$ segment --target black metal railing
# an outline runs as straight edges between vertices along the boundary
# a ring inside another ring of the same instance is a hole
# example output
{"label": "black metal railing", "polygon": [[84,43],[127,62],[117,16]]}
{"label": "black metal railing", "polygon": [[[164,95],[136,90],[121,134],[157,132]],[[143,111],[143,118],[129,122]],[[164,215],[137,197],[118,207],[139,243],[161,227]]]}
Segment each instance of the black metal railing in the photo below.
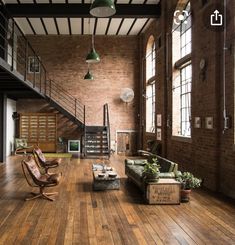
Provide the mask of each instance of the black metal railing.
{"label": "black metal railing", "polygon": [[0,59],[4,60],[8,66],[11,71],[17,72],[18,77],[28,85],[43,96],[52,100],[69,113],[76,119],[77,119],[84,124],[85,122],[85,106],[76,98],[70,94],[64,89],[54,81],[50,80],[47,76],[47,72],[45,67],[43,64],[41,59],[34,50],[22,31],[13,18],[10,18],[9,15],[4,7],[4,5],[0,0]]}
{"label": "black metal railing", "polygon": [[81,102],[81,101],[75,98],[69,93],[66,91],[59,85],[52,80],[50,80],[46,82],[46,91],[45,95],[50,99],[54,101],[60,106],[68,112],[75,118],[79,120],[80,122],[85,123],[85,116],[84,118],[85,111],[85,107]]}
{"label": "black metal railing", "polygon": [[107,102],[105,105],[104,103],[103,110],[103,125],[107,127],[107,136],[108,146],[109,158],[110,156],[110,148],[111,142],[110,127],[109,114],[109,110]]}

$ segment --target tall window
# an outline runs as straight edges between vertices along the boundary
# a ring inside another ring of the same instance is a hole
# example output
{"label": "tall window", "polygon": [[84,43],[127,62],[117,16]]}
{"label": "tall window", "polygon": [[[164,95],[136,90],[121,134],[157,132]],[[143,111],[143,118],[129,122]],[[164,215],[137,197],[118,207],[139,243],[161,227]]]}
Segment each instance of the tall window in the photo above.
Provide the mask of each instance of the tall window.
{"label": "tall window", "polygon": [[146,55],[146,132],[150,132],[154,133],[155,131],[155,70],[156,58],[155,45],[155,41],[153,36],[150,36],[147,44]]}
{"label": "tall window", "polygon": [[177,5],[177,10],[181,8],[181,10],[184,15],[184,19],[180,21],[174,19],[174,22],[172,34],[173,73],[172,92],[172,134],[175,136],[191,137],[191,94],[192,76],[191,53],[192,46],[191,43],[192,39],[191,34],[191,20],[190,1],[185,3],[182,8],[182,0],[179,7]]}

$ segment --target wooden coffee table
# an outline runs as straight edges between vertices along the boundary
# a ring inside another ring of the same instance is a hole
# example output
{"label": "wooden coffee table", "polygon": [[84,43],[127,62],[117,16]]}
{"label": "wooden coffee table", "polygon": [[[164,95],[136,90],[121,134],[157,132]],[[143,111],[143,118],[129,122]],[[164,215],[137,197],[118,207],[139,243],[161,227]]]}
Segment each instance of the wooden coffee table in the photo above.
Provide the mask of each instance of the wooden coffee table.
{"label": "wooden coffee table", "polygon": [[[119,176],[114,168],[111,169],[113,170],[106,170],[105,173],[101,170],[93,170],[93,189],[96,190],[116,190],[120,188],[120,176]],[[104,176],[101,176],[102,175]]]}

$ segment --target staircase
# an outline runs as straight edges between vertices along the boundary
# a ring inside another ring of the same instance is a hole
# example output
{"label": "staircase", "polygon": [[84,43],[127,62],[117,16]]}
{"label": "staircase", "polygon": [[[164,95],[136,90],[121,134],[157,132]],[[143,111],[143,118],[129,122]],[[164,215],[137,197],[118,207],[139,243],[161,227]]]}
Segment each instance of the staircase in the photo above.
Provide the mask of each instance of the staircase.
{"label": "staircase", "polygon": [[105,104],[103,108],[104,112],[104,116],[103,121],[104,121],[103,126],[85,126],[85,132],[84,137],[85,135],[84,144],[84,157],[89,158],[109,158],[110,156],[110,132],[109,117],[108,104]]}
{"label": "staircase", "polygon": [[[68,118],[84,131],[83,139],[84,137],[83,153],[85,157],[110,157],[110,133],[109,128],[108,105],[104,105],[104,126],[85,126],[85,105],[80,101],[69,93],[61,86],[56,82],[48,78],[48,74],[44,65],[15,21],[10,16],[5,8],[4,4],[0,0],[0,90],[7,94],[11,91],[15,93],[22,93],[22,97],[24,98],[26,93],[30,93],[32,97],[36,98],[40,97],[46,100],[48,104],[56,109]],[[33,62],[30,66],[29,64],[29,56]]]}

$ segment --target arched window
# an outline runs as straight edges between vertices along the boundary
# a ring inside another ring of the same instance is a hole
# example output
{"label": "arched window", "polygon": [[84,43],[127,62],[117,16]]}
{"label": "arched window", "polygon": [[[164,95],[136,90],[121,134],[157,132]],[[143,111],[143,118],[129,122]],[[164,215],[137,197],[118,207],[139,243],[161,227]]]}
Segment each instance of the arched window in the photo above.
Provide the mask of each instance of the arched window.
{"label": "arched window", "polygon": [[172,91],[172,134],[175,136],[191,137],[191,96],[192,74],[191,56],[192,44],[192,32],[191,28],[192,24],[191,20],[190,1],[180,1],[177,7],[174,15],[172,35],[172,54],[173,68]]}
{"label": "arched window", "polygon": [[148,40],[146,51],[146,132],[150,132],[154,133],[155,131],[155,71],[156,58],[155,45],[155,41],[153,36],[150,36]]}

